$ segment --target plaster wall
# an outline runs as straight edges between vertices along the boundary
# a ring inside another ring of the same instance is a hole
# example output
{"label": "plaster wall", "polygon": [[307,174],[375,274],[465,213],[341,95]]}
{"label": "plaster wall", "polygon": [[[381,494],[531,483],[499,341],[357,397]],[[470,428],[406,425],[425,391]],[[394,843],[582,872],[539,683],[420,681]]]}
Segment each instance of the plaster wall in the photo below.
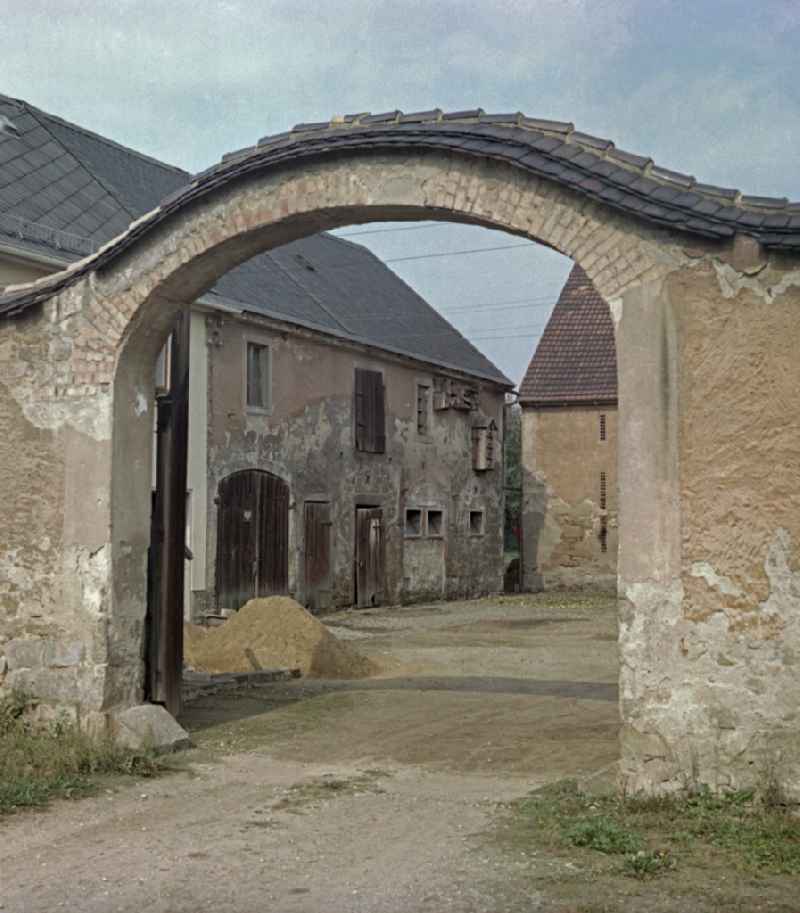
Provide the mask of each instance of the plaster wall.
{"label": "plaster wall", "polygon": [[[617,477],[616,473],[617,413],[615,406],[546,408],[522,408],[523,517],[525,586],[529,589],[589,585],[616,589],[617,517]],[[606,440],[600,440],[600,415],[605,416]],[[601,507],[601,473],[605,474],[605,507]],[[606,551],[602,549],[601,532],[603,518],[606,524]]]}
{"label": "plaster wall", "polygon": [[[502,427],[504,392],[496,385],[460,378],[470,386],[481,387],[479,412],[429,411],[429,433],[418,434],[416,418],[417,383],[433,387],[433,378],[443,373],[411,361],[382,355],[375,350],[326,341],[319,336],[277,330],[266,320],[210,316],[213,342],[209,349],[208,542],[205,605],[214,603],[217,542],[217,509],[215,501],[222,478],[247,467],[269,471],[286,481],[290,490],[289,590],[300,602],[305,602],[303,514],[306,500],[330,501],[332,514],[332,606],[347,606],[354,602],[353,562],[355,509],[358,505],[383,508],[386,577],[385,601],[390,604],[431,598],[476,596],[501,590],[503,496],[501,467],[480,473],[472,470],[472,424],[480,415]],[[354,436],[354,371],[358,367],[382,372],[385,389],[386,454],[358,452]],[[272,406],[267,412],[248,409],[245,399],[245,350],[248,340],[267,345],[270,349]],[[406,507],[442,509],[446,521],[442,537],[406,538],[404,527]],[[469,534],[469,510],[484,510],[485,532],[478,538]]]}

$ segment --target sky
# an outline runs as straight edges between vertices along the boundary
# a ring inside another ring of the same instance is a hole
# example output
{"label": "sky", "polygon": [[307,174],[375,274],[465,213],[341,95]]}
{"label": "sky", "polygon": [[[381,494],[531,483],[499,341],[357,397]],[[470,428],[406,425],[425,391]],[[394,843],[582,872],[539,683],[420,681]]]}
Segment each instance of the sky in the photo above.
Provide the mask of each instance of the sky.
{"label": "sky", "polygon": [[[658,164],[749,193],[800,199],[797,151],[800,146],[800,0],[411,0],[41,0],[0,0],[0,90],[163,160],[197,172],[223,155],[297,123],[362,111],[484,108],[490,112],[522,111],[531,116],[574,122],[578,129],[614,140],[618,147],[652,157]],[[352,226],[341,231],[371,248],[469,337],[516,383],[520,379],[571,264],[557,253],[506,235],[473,227],[441,224]],[[509,245],[513,248],[472,253],[455,253]]]}

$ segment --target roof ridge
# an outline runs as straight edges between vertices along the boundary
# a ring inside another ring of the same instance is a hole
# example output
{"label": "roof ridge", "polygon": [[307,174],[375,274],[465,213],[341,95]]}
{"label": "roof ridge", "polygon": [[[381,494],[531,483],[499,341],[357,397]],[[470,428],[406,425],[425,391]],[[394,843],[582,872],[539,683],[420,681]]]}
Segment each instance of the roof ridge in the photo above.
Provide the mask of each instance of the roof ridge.
{"label": "roof ridge", "polygon": [[34,113],[50,119],[55,122],[101,142],[111,147],[125,152],[150,163],[177,173],[187,178],[187,184],[192,174],[184,169],[168,163],[118,142],[73,122],[38,107],[23,99],[18,99],[0,94],[0,98],[23,107]]}

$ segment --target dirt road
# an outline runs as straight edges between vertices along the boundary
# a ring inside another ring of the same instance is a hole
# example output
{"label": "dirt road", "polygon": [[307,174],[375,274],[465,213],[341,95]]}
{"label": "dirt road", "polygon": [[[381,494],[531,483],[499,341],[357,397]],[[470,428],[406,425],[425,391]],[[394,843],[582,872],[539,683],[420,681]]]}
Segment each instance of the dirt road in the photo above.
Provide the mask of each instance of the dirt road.
{"label": "dirt road", "polygon": [[266,686],[237,695],[203,698],[189,706],[184,721],[198,747],[186,754],[187,770],[158,780],[112,787],[98,797],[17,816],[0,824],[0,910],[30,913],[67,909],[90,913],[112,911],[251,913],[414,913],[420,911],[511,913],[551,908],[528,888],[530,860],[501,851],[487,838],[499,804],[562,776],[612,776],[617,749],[615,606],[611,599],[542,596],[340,614],[327,619],[334,631],[383,664],[383,676],[356,682],[297,681]]}

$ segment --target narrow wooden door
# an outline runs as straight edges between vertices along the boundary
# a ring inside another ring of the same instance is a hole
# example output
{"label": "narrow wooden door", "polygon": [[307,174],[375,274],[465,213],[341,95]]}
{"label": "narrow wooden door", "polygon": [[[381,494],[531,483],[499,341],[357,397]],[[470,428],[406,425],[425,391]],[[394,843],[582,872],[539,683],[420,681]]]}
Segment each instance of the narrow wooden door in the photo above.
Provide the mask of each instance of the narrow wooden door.
{"label": "narrow wooden door", "polygon": [[186,483],[187,477],[190,315],[187,311],[179,316],[172,333],[170,343],[170,375],[167,393],[156,398],[156,484],[152,497],[151,540],[148,558],[148,589],[146,669],[146,699],[163,704],[172,715],[179,715],[182,705],[181,695],[183,650],[184,578],[186,547]]}
{"label": "narrow wooden door", "polygon": [[289,496],[288,485],[266,471],[246,470],[229,476],[220,483],[218,501],[216,585],[218,607],[238,609],[251,598],[286,592],[288,587],[288,518]]}
{"label": "narrow wooden door", "polygon": [[331,607],[331,533],[330,504],[326,502],[306,502],[304,514],[304,556],[305,602],[310,611],[317,612]]}
{"label": "narrow wooden door", "polygon": [[356,599],[356,606],[360,608],[380,605],[383,600],[384,576],[384,542],[382,512],[381,508],[357,508],[356,513],[355,557]]}

